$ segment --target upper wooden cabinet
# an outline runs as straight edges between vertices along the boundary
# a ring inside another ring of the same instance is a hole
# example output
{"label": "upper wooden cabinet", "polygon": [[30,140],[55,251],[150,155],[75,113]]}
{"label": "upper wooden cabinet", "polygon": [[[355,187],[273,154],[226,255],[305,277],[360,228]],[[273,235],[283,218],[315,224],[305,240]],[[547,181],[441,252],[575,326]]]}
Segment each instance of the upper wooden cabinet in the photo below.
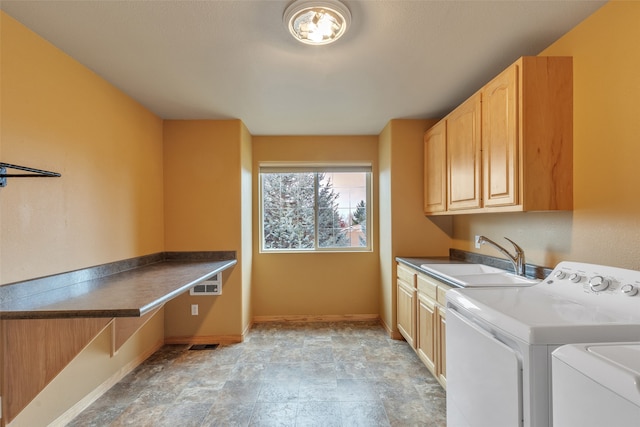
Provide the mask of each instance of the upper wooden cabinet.
{"label": "upper wooden cabinet", "polygon": [[467,213],[512,211],[571,210],[573,205],[572,128],[573,113],[572,104],[572,57],[522,57],[473,95],[435,126],[445,126],[446,178],[446,209],[435,210],[431,202],[439,197],[433,184],[443,172],[433,166],[433,159],[429,159],[431,128],[425,135],[425,213],[429,215]]}
{"label": "upper wooden cabinet", "polygon": [[483,188],[483,198],[484,206],[507,206],[516,205],[518,201],[518,189],[515,185],[518,181],[518,103],[518,64],[507,69],[482,89],[482,148],[483,152],[482,161],[483,180],[485,184]]}
{"label": "upper wooden cabinet", "polygon": [[444,212],[447,208],[446,199],[447,201],[446,190],[447,187],[446,166],[447,159],[446,154],[446,122],[441,121],[430,129],[425,133],[424,142],[424,208],[425,212]]}
{"label": "upper wooden cabinet", "polygon": [[477,93],[466,101],[450,114],[446,119],[447,137],[447,199],[448,211],[480,208],[482,203],[481,196],[481,130],[480,126],[481,114],[481,95]]}

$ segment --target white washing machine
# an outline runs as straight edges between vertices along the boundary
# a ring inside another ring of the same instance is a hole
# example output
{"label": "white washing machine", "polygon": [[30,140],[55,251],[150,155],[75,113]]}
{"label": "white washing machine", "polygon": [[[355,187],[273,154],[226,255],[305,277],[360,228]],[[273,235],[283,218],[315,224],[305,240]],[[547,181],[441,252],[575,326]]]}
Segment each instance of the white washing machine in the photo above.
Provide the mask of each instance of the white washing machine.
{"label": "white washing machine", "polygon": [[[447,401],[447,424],[451,427],[566,427],[580,424],[553,423],[552,408],[552,352],[564,345],[577,343],[640,342],[640,272],[613,267],[564,261],[558,264],[552,273],[541,283],[529,287],[509,288],[466,288],[447,291],[446,333]],[[603,427],[619,427],[613,423],[602,423]],[[634,426],[640,427],[640,417]]]}
{"label": "white washing machine", "polygon": [[573,344],[560,347],[552,353],[552,375],[553,419],[554,425],[566,427],[599,427],[603,426],[628,427],[640,427],[640,343],[623,344]]}

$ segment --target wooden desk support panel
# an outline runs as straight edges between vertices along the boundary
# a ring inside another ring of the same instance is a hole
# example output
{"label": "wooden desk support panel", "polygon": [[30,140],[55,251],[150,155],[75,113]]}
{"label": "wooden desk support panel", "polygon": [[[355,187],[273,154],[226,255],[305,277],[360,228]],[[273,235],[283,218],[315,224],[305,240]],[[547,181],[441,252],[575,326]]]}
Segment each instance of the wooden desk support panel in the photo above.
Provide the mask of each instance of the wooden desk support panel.
{"label": "wooden desk support panel", "polygon": [[4,357],[3,378],[4,382],[3,393],[3,422],[8,423],[32,401],[35,396],[81,351],[110,323],[112,319],[47,319],[25,320],[3,320],[2,325],[4,332]]}
{"label": "wooden desk support panel", "polygon": [[111,356],[115,355],[125,342],[143,326],[149,320],[161,309],[157,307],[155,310],[141,317],[129,318],[114,318],[112,324],[113,331],[112,332],[112,349]]}
{"label": "wooden desk support panel", "polygon": [[[191,288],[197,283],[234,266],[238,262],[234,259],[220,259],[219,253],[198,252],[194,253],[169,253],[154,255],[164,259],[140,267],[116,272],[75,283],[66,284],[68,273],[50,277],[51,289],[41,292],[42,287],[47,287],[49,277],[15,284],[0,286],[0,330],[3,353],[2,400],[2,417],[0,425],[4,426],[10,422],[105,328],[112,324],[112,355],[168,301]],[[84,276],[82,272],[73,276]]]}

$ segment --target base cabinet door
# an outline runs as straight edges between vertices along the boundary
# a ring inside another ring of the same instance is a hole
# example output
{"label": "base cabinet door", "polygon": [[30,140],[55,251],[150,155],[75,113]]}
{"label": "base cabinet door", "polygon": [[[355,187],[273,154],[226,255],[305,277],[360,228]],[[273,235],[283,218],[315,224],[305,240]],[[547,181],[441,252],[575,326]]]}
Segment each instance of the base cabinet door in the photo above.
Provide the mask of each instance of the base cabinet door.
{"label": "base cabinet door", "polygon": [[416,297],[416,290],[399,279],[397,282],[397,322],[399,331],[410,345],[415,349],[416,345],[415,333],[416,311],[415,305]]}
{"label": "base cabinet door", "polygon": [[424,294],[418,293],[417,326],[417,343],[416,350],[419,357],[431,372],[435,375],[437,371],[435,363],[436,357],[436,339],[435,335],[436,327],[436,313],[435,302]]}
{"label": "base cabinet door", "polygon": [[437,359],[438,363],[436,367],[436,377],[446,389],[446,313],[444,307],[437,307],[436,313],[437,321],[436,319],[437,337]]}
{"label": "base cabinet door", "polygon": [[445,331],[446,323],[445,319],[446,309],[446,292],[452,287],[417,270],[412,269],[398,264],[397,285],[397,326],[400,333],[414,350],[420,359],[442,386],[446,389],[446,336]]}

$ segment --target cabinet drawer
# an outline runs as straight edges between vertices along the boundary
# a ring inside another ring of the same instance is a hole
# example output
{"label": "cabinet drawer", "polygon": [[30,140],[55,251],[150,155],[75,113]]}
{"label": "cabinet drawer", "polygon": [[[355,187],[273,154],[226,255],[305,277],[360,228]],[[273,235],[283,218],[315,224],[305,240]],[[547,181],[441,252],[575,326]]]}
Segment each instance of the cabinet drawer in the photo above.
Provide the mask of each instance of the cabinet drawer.
{"label": "cabinet drawer", "polygon": [[444,284],[439,284],[438,286],[437,295],[437,299],[436,297],[437,302],[444,306],[446,306],[446,295],[445,295],[447,290],[452,289],[452,287]]}
{"label": "cabinet drawer", "polygon": [[417,279],[417,283],[418,291],[426,295],[432,299],[437,301],[437,294],[438,284],[434,281],[428,277],[418,274]]}
{"label": "cabinet drawer", "polygon": [[416,280],[415,282],[416,272],[411,269],[400,264],[397,264],[397,277],[406,283],[414,287],[416,286]]}
{"label": "cabinet drawer", "polygon": [[418,298],[419,302],[427,307],[433,311],[434,313],[436,309],[436,305],[435,301],[424,294],[420,293],[418,293]]}

